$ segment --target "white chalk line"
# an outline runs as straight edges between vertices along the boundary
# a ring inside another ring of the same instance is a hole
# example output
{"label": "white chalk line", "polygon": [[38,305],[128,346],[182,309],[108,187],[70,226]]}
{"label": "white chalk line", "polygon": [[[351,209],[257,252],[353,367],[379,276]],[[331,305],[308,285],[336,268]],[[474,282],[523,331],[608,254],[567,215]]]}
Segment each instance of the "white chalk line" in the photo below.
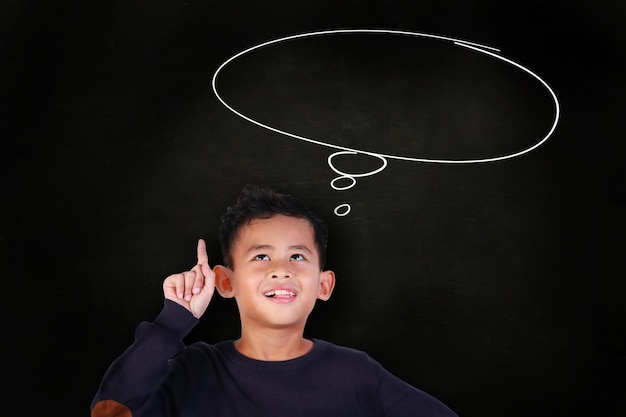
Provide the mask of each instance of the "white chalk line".
{"label": "white chalk line", "polygon": [[[559,101],[553,89],[537,74],[520,64],[499,54],[500,50],[490,46],[444,36],[416,32],[386,29],[335,29],[297,34],[272,40],[253,46],[234,55],[222,63],[213,74],[212,81],[212,88],[215,95],[224,106],[236,115],[253,124],[276,133],[306,142],[339,150],[328,157],[328,166],[340,176],[331,181],[331,187],[336,190],[345,190],[353,187],[356,183],[356,178],[374,175],[382,171],[387,165],[387,159],[415,162],[445,164],[470,164],[495,162],[515,158],[530,152],[545,143],[555,131],[561,114]],[[345,34],[351,33],[365,33],[403,35],[428,38],[451,42],[455,45],[487,55],[513,66],[533,77],[548,91],[554,103],[554,119],[548,131],[543,138],[532,146],[518,152],[494,157],[474,159],[442,159],[420,158],[374,152],[339,145],[322,141],[285,131],[260,122],[240,112],[228,104],[218,92],[217,83],[218,76],[225,67],[238,58],[255,50],[278,43],[298,39],[324,35]],[[339,155],[355,155],[357,154],[367,155],[383,160],[382,166],[375,170],[359,174],[342,172],[336,168],[332,162],[333,158]],[[351,208],[349,204],[345,203],[335,207],[335,215],[344,216],[350,212]],[[340,187],[336,185],[337,180],[347,179],[353,181],[348,186]]]}

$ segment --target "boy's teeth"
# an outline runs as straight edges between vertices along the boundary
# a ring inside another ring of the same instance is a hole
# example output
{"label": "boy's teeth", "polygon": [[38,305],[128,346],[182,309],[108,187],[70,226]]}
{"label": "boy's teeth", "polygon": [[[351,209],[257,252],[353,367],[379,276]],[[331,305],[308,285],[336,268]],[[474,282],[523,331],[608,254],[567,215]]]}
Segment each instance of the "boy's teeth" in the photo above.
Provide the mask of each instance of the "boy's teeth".
{"label": "boy's teeth", "polygon": [[282,296],[295,296],[295,293],[287,290],[276,290],[274,291],[270,291],[265,293],[265,296],[270,297],[277,296],[275,295]]}

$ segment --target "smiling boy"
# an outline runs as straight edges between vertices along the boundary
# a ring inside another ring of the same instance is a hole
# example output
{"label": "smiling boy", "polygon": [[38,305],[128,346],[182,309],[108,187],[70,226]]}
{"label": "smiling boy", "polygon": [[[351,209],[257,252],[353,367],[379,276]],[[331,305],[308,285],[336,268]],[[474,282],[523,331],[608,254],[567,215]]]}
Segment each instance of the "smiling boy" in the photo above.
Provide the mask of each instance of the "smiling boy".
{"label": "smiling boy", "polygon": [[[92,417],[113,416],[274,416],[414,416],[445,417],[457,415],[440,401],[393,376],[365,353],[321,340],[304,338],[304,328],[317,300],[329,300],[335,284],[335,273],[324,268],[326,254],[327,232],[324,222],[312,213],[298,199],[266,189],[249,187],[243,190],[235,205],[229,207],[222,219],[220,238],[224,265],[209,266],[205,242],[199,239],[196,265],[188,271],[167,277],[163,284],[165,306],[153,323],[144,322],[139,325],[134,343],[110,366],[92,403]],[[206,311],[215,289],[224,297],[236,299],[241,322],[241,338],[212,345],[200,342],[185,346],[183,340]]]}

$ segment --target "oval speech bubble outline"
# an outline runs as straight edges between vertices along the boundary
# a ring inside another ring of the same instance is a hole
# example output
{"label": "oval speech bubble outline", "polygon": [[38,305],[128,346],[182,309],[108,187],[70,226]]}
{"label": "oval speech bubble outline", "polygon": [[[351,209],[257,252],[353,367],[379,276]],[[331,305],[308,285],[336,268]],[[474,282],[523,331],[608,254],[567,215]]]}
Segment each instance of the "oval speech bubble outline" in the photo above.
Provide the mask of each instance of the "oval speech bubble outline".
{"label": "oval speech bubble outline", "polygon": [[[425,163],[454,164],[467,164],[492,162],[510,159],[523,155],[534,150],[546,142],[554,132],[560,118],[560,106],[556,94],[548,84],[534,72],[520,64],[498,54],[500,51],[496,48],[449,37],[416,32],[386,29],[336,29],[303,33],[284,37],[265,42],[251,47],[240,52],[223,62],[214,73],[212,80],[212,88],[215,95],[222,104],[233,113],[249,122],[268,130],[296,139],[318,145],[324,146],[345,152],[368,155],[373,157]],[[518,152],[494,157],[474,159],[432,159],[386,154],[342,146],[295,134],[265,124],[241,113],[227,103],[225,99],[218,93],[217,82],[218,76],[226,66],[238,58],[255,50],[279,43],[297,39],[326,35],[347,34],[350,33],[366,33],[400,35],[427,38],[454,43],[454,45],[475,51],[509,64],[526,73],[542,84],[549,93],[554,103],[554,120],[546,135],[533,145]],[[351,177],[373,175],[371,174],[351,175],[340,173]]]}

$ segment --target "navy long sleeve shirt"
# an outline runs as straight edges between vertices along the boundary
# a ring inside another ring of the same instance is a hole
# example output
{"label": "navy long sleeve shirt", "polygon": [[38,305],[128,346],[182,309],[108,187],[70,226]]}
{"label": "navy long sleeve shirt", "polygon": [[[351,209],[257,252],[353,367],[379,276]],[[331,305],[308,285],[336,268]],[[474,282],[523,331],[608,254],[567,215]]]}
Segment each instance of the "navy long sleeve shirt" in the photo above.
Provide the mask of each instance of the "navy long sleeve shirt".
{"label": "navy long sleeve shirt", "polygon": [[273,362],[256,360],[242,355],[236,350],[232,340],[212,345],[200,342],[185,346],[182,340],[198,321],[189,312],[175,303],[166,300],[165,307],[153,323],[144,322],[139,325],[134,343],[110,366],[92,403],[92,417],[117,416],[150,417],[168,416],[213,417],[269,416],[320,417],[384,416],[391,417],[456,417],[455,413],[437,399],[397,378],[363,352],[314,339],[314,346],[306,355],[290,360]]}

